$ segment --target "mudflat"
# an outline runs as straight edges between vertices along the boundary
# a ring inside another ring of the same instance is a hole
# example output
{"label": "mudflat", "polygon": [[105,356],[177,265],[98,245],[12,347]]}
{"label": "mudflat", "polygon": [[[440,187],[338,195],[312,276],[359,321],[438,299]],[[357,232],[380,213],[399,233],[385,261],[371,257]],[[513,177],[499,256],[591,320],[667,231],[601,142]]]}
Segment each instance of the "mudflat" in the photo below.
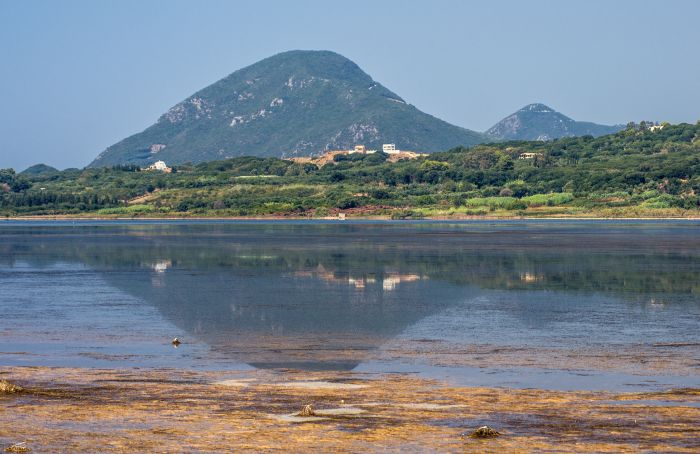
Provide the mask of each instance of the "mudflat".
{"label": "mudflat", "polygon": [[[201,372],[174,370],[113,370],[31,367],[0,369],[0,377],[23,387],[24,392],[0,395],[0,442],[6,447],[18,442],[35,452],[173,452],[248,451],[253,452],[318,450],[344,452],[388,450],[457,452],[462,450],[483,452],[540,450],[592,452],[651,451],[696,452],[700,447],[700,389],[681,389],[659,392],[619,393],[471,387],[452,387],[441,381],[396,374],[369,375],[352,373],[287,371]],[[486,424],[502,434],[496,438],[481,439],[469,437],[472,431]],[[297,416],[306,404],[313,405],[314,416]]]}

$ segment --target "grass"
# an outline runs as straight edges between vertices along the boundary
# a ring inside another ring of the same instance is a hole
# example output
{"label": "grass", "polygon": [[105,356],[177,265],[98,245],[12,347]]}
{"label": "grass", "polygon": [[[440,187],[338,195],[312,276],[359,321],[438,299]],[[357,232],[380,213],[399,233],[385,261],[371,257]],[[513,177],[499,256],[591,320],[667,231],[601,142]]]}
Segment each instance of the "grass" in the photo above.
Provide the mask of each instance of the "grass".
{"label": "grass", "polygon": [[510,210],[527,208],[527,204],[516,198],[512,197],[478,197],[469,199],[464,203],[468,207],[486,207],[491,210],[502,209]]}
{"label": "grass", "polygon": [[552,193],[548,194],[537,194],[525,197],[524,196],[521,200],[525,202],[528,206],[533,207],[546,205],[549,206],[557,206],[565,204],[570,202],[574,200],[573,194],[569,193]]}
{"label": "grass", "polygon": [[124,207],[104,208],[96,211],[96,215],[126,215],[149,214],[154,213],[160,210],[151,205],[143,204],[136,204]]}

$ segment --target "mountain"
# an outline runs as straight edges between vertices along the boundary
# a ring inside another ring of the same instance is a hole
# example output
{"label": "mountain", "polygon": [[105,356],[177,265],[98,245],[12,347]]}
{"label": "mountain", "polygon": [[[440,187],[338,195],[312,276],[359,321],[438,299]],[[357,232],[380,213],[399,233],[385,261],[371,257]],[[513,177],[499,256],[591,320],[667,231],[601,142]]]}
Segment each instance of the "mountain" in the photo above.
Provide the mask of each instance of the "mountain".
{"label": "mountain", "polygon": [[608,126],[587,122],[576,121],[558,112],[543,104],[530,104],[505,118],[486,131],[487,135],[494,139],[519,140],[549,140],[558,138],[590,135],[595,137],[614,133],[623,129],[623,125]]}
{"label": "mountain", "polygon": [[395,143],[398,149],[428,152],[444,150],[459,145],[471,145],[489,140],[485,135],[450,124],[419,110],[373,79],[349,59],[331,51],[289,51],[268,58],[233,73],[187,98],[164,113],[154,125],[109,147],[91,163],[92,167],[129,163],[143,165],[162,159],[169,164],[206,161],[245,155],[260,156],[302,156],[335,149],[347,149],[359,143],[377,149],[384,143]]}
{"label": "mountain", "polygon": [[55,168],[42,163],[34,165],[21,172],[22,175],[30,175],[35,176],[47,174],[56,173],[60,171]]}

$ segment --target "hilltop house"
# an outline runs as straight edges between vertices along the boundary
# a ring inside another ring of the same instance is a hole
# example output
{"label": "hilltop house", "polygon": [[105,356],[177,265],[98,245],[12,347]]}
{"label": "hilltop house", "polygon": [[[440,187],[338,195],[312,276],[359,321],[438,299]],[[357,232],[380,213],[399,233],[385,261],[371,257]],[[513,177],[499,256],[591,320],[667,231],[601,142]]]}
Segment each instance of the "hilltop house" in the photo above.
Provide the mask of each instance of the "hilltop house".
{"label": "hilltop house", "polygon": [[[354,145],[353,149],[339,150],[330,150],[318,156],[302,156],[287,158],[286,159],[299,163],[312,163],[321,166],[337,163],[336,157],[340,155],[351,155],[355,154],[366,155],[377,153],[377,150],[371,149],[367,149],[365,145]],[[383,144],[382,151],[388,155],[387,162],[396,162],[407,159],[416,159],[422,156],[427,156],[427,154],[410,151],[406,151],[398,150],[394,144]]]}
{"label": "hilltop house", "polygon": [[170,173],[172,170],[171,168],[167,166],[165,162],[161,160],[159,160],[154,163],[146,168],[146,170],[154,170],[161,171],[166,173]]}
{"label": "hilltop house", "polygon": [[354,149],[348,151],[348,154],[371,154],[376,153],[376,150],[370,150],[366,149],[365,145],[356,145],[355,144]]}
{"label": "hilltop house", "polygon": [[382,149],[383,152],[387,154],[395,154],[400,152],[400,150],[397,150],[395,144],[383,144]]}

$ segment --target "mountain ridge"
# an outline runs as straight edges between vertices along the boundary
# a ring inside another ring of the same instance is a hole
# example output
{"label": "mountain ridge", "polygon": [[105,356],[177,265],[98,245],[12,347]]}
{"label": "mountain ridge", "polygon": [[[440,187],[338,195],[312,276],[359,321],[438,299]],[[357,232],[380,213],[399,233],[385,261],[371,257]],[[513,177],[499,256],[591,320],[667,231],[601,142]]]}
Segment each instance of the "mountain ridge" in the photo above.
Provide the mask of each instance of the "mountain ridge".
{"label": "mountain ridge", "polygon": [[504,140],[550,140],[565,137],[570,137],[590,135],[596,137],[607,134],[611,134],[623,129],[624,125],[602,125],[590,122],[576,121],[544,104],[540,103],[535,103],[527,105],[503,119],[487,130],[485,134],[493,139]]}
{"label": "mountain ridge", "polygon": [[490,140],[484,134],[453,125],[419,110],[369,76],[357,64],[335,52],[295,50],[277,54],[238,70],[186,98],[161,115],[155,124],[107,148],[88,166],[93,167],[120,164],[146,165],[160,159],[175,164],[186,162],[200,162],[246,155],[266,157],[301,156],[362,144],[379,149],[383,143],[395,143],[397,148],[428,152],[439,151],[460,145],[468,146]]}

